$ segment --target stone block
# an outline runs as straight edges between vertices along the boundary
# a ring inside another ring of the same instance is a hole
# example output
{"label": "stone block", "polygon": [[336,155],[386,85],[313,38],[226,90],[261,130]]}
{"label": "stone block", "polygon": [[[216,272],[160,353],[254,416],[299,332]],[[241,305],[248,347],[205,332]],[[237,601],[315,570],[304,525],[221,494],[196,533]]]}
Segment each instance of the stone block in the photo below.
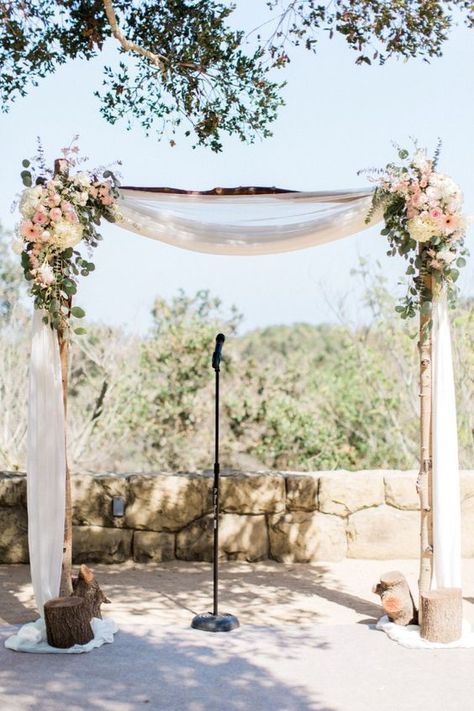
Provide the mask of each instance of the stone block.
{"label": "stone block", "polygon": [[[230,560],[255,561],[267,558],[269,548],[267,527],[264,515],[249,515],[225,514],[221,517],[219,528],[219,557]],[[211,562],[213,558],[213,519],[212,515],[207,515],[179,532],[176,538],[176,557],[181,560],[206,561]]]}
{"label": "stone block", "polygon": [[145,531],[135,531],[133,538],[133,557],[136,562],[148,562],[152,561],[157,562],[169,561],[175,559],[175,534],[163,532]]}
{"label": "stone block", "polygon": [[227,513],[252,514],[275,513],[285,510],[285,479],[281,474],[268,472],[243,473],[238,472],[222,473],[220,489],[220,510]]}
{"label": "stone block", "polygon": [[0,472],[0,507],[22,507],[26,508],[26,475],[13,472]]}
{"label": "stone block", "polygon": [[319,487],[319,508],[321,512],[342,516],[346,516],[361,509],[377,506],[383,504],[385,499],[383,470],[357,472],[339,471],[321,473]]}
{"label": "stone block", "polygon": [[418,512],[398,509],[383,505],[378,507],[359,511],[349,517],[347,532],[348,542],[347,556],[351,558],[376,559],[419,558],[420,516]]}
{"label": "stone block", "polygon": [[213,519],[210,514],[192,522],[192,523],[176,534],[176,558],[181,560],[196,561],[204,561],[211,562],[213,559]]}
{"label": "stone block", "polygon": [[77,564],[90,562],[115,563],[120,563],[130,558],[132,553],[131,547],[132,541],[133,531],[114,528],[107,528],[96,526],[81,527],[73,526],[73,562]]}
{"label": "stone block", "polygon": [[416,489],[416,483],[418,472],[414,470],[412,471],[394,471],[386,472],[384,476],[385,494],[385,500],[388,505],[405,510],[419,510],[420,506],[419,496]]}
{"label": "stone block", "polygon": [[28,544],[27,521],[27,514],[25,508],[0,508],[0,563],[28,563]]}
{"label": "stone block", "polygon": [[128,476],[129,490],[129,499],[125,514],[125,524],[127,528],[142,529],[157,531],[167,530],[175,531],[180,529],[190,522],[199,518],[211,509],[211,495],[212,481],[209,476],[197,474],[148,474]]}
{"label": "stone block", "polygon": [[319,473],[313,473],[285,472],[286,488],[286,509],[289,511],[314,511],[318,509]]}
{"label": "stone block", "polygon": [[320,513],[298,512],[269,517],[270,554],[272,559],[286,563],[320,561],[337,561],[345,558],[347,546],[345,528],[345,522],[339,517]]}
{"label": "stone block", "polygon": [[103,475],[73,475],[71,479],[73,508],[73,524],[78,526],[85,525],[121,528],[125,526],[125,517],[114,517],[112,511],[112,497],[117,496],[124,496],[127,508],[128,488],[128,482],[125,475],[105,474]]}
{"label": "stone block", "polygon": [[220,554],[229,560],[250,561],[248,562],[259,561],[268,558],[269,548],[268,531],[264,515],[250,515],[224,514],[221,520],[219,531]]}

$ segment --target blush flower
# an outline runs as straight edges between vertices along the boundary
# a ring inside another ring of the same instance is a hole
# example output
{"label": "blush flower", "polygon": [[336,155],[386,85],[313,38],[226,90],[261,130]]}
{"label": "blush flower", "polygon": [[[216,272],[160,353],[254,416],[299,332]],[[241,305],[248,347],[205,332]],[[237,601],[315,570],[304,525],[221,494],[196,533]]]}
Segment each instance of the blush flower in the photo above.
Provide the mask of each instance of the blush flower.
{"label": "blush flower", "polygon": [[48,221],[48,217],[45,212],[39,210],[34,214],[33,218],[33,222],[40,225],[45,225]]}
{"label": "blush flower", "polygon": [[459,219],[457,215],[453,214],[449,214],[444,216],[442,221],[442,225],[446,233],[449,234],[457,230],[459,225]]}
{"label": "blush flower", "polygon": [[50,219],[54,221],[59,221],[62,217],[62,212],[60,208],[56,207],[50,210]]}
{"label": "blush flower", "polygon": [[41,227],[34,224],[29,220],[24,222],[20,226],[20,233],[26,240],[30,241],[34,241],[38,238],[41,233]]}

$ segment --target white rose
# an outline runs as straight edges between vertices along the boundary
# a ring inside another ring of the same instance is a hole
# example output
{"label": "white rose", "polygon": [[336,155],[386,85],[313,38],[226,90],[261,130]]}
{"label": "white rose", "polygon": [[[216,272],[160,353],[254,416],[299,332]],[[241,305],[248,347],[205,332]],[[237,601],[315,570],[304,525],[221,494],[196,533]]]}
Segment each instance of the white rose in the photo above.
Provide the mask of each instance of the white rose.
{"label": "white rose", "polygon": [[415,153],[413,157],[412,164],[419,170],[423,173],[429,172],[431,168],[431,161],[427,160],[426,151],[419,148]]}
{"label": "white rose", "polygon": [[87,191],[83,191],[77,196],[76,201],[79,205],[84,206],[86,205],[89,198],[89,194]]}
{"label": "white rose", "polygon": [[88,173],[84,171],[80,171],[82,172],[77,173],[75,177],[74,178],[74,182],[79,185],[86,188],[90,186],[91,182],[90,177]]}

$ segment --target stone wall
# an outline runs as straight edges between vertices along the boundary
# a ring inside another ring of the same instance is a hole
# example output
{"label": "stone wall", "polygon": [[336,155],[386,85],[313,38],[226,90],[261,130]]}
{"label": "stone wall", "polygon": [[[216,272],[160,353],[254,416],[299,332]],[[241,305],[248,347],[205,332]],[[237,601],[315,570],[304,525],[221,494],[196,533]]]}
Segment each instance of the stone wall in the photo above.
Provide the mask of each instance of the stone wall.
{"label": "stone wall", "polygon": [[[283,562],[337,561],[345,557],[381,559],[418,558],[419,524],[419,504],[416,492],[416,472],[376,470],[355,472],[337,471],[306,473],[280,472],[223,472],[221,483],[220,547],[222,559],[256,561],[268,558]],[[73,510],[74,538],[73,553],[75,562],[120,562],[130,559],[140,562],[173,560],[211,561],[212,557],[212,510],[211,503],[212,473],[73,475]],[[0,563],[27,562],[26,480],[22,474],[0,473]],[[464,557],[474,557],[474,471],[463,471],[461,475]],[[124,497],[125,512],[123,517],[113,516],[112,501],[115,496]]]}

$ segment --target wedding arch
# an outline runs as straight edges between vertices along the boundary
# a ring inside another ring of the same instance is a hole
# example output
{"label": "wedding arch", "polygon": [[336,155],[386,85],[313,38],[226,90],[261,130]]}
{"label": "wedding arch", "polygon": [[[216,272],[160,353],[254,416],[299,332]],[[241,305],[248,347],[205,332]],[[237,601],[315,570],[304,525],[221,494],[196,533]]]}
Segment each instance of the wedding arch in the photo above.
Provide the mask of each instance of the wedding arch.
{"label": "wedding arch", "polygon": [[22,177],[26,188],[20,200],[21,223],[16,247],[35,302],[31,354],[27,469],[30,566],[35,597],[40,612],[47,600],[70,592],[71,556],[71,498],[65,442],[66,434],[68,345],[71,329],[80,335],[83,310],[73,304],[79,277],[93,272],[94,265],[77,247],[82,243],[93,249],[101,238],[96,229],[103,217],[128,231],[184,249],[228,256],[273,254],[308,248],[342,239],[384,220],[383,234],[389,240],[388,254],[400,254],[407,259],[408,291],[397,311],[405,318],[420,313],[420,471],[418,481],[421,507],[420,592],[441,587],[461,587],[460,504],[456,412],[447,299],[454,289],[459,267],[463,266],[465,224],[461,213],[462,195],[451,179],[435,171],[437,161],[418,148],[413,157],[399,149],[400,165],[391,164],[375,175],[376,189],[304,192],[270,188],[248,187],[192,191],[165,188],[121,187],[112,171],[77,171],[74,149],[67,149],[52,171],[24,160]]}

